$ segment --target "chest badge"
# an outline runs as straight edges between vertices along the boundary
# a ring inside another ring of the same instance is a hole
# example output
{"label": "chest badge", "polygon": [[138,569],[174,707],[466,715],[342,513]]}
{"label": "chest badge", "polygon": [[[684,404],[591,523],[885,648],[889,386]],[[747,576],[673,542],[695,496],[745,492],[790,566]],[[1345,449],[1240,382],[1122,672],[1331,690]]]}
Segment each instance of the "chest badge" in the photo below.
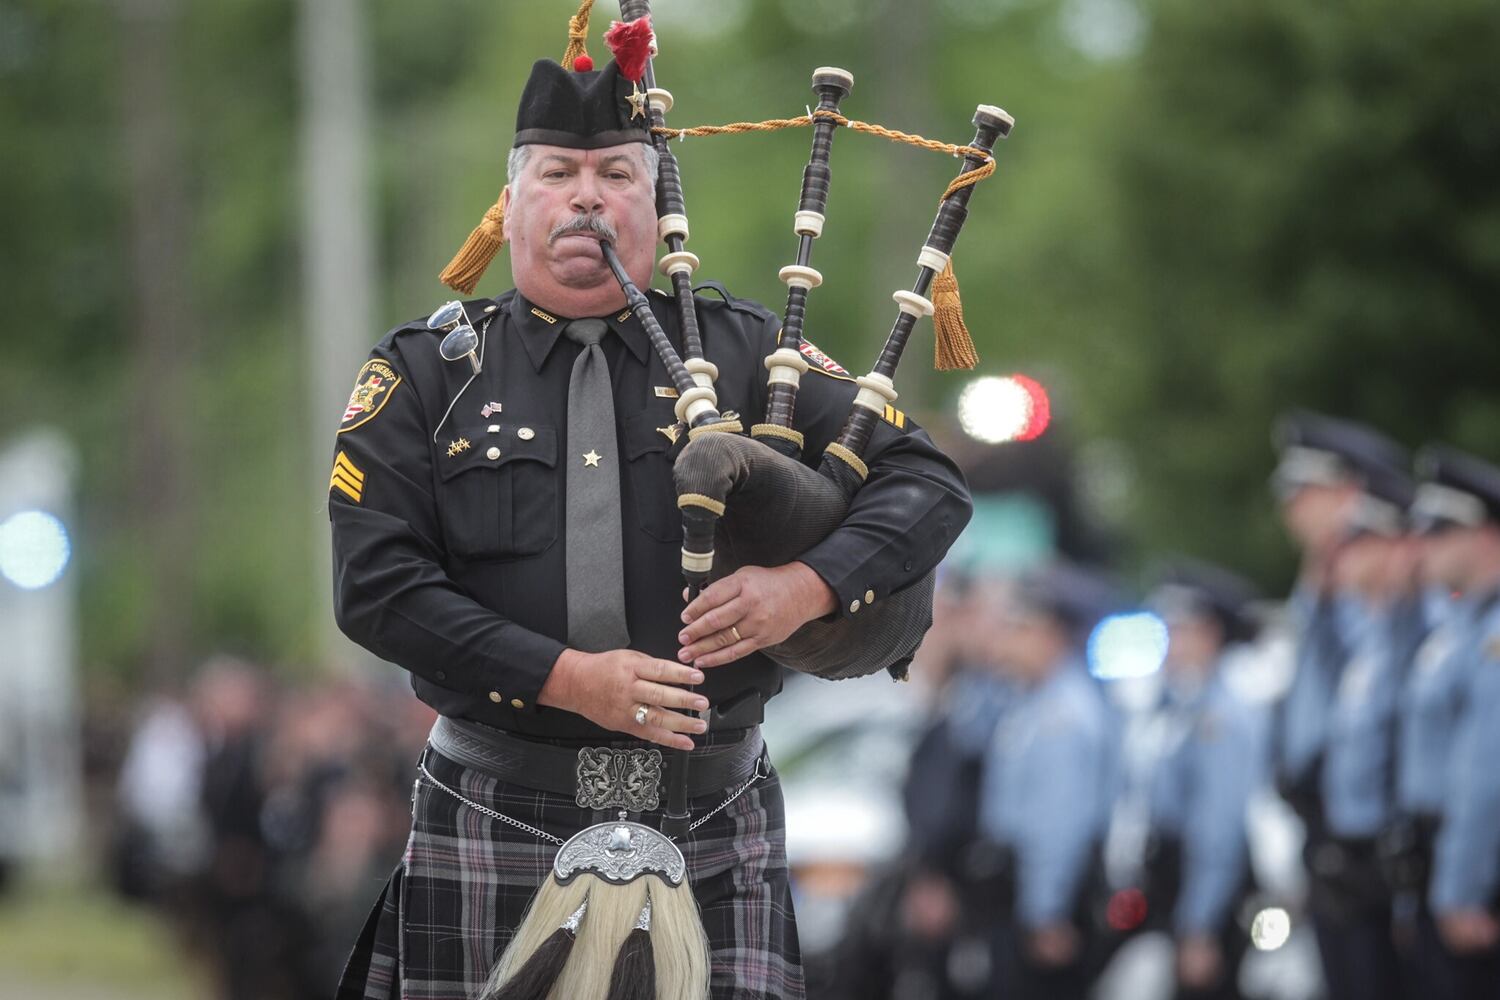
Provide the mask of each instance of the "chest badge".
{"label": "chest badge", "polygon": [[603,456],[599,455],[592,449],[582,456],[585,467],[599,467],[599,462]]}
{"label": "chest badge", "polygon": [[499,402],[488,402],[482,407],[480,412],[483,417],[488,418],[502,411],[502,404]]}
{"label": "chest badge", "polygon": [[655,428],[655,430],[665,436],[672,445],[676,444],[681,434],[681,424],[671,424],[671,425]]}
{"label": "chest badge", "polygon": [[447,450],[447,456],[451,458],[463,453],[471,448],[471,442],[463,436],[451,442]]}

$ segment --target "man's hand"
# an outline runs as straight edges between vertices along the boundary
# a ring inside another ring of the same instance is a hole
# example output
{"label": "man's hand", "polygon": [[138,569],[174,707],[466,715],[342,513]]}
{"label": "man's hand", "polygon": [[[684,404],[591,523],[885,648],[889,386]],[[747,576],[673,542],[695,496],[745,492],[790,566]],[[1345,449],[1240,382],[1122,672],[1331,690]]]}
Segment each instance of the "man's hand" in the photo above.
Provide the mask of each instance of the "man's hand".
{"label": "man's hand", "polygon": [[832,589],[806,563],[794,562],[776,568],[745,567],[706,588],[682,613],[685,626],[678,637],[683,646],[678,659],[706,669],[735,661],[756,650],[782,642],[805,623],[834,611],[837,599]]}
{"label": "man's hand", "polygon": [[1078,954],[1079,938],[1074,928],[1066,922],[1060,922],[1036,928],[1030,932],[1027,943],[1028,951],[1033,961],[1047,967],[1060,967],[1071,963]]}
{"label": "man's hand", "polygon": [[1207,991],[1218,983],[1223,972],[1223,959],[1218,943],[1210,934],[1190,934],[1178,939],[1176,958],[1176,975],[1180,984],[1190,990]]}
{"label": "man's hand", "polygon": [[1476,908],[1451,911],[1439,914],[1437,920],[1440,935],[1445,945],[1456,954],[1471,954],[1488,950],[1500,942],[1500,921],[1486,910]]}
{"label": "man's hand", "polygon": [[[623,649],[591,654],[568,648],[559,656],[537,699],[539,704],[574,712],[605,728],[675,749],[692,750],[694,745],[687,733],[705,733],[708,723],[675,710],[705,711],[708,707],[707,699],[684,688],[704,681],[702,672],[694,668],[658,659],[634,650]],[[645,724],[636,723],[636,713],[641,706],[647,707]]]}

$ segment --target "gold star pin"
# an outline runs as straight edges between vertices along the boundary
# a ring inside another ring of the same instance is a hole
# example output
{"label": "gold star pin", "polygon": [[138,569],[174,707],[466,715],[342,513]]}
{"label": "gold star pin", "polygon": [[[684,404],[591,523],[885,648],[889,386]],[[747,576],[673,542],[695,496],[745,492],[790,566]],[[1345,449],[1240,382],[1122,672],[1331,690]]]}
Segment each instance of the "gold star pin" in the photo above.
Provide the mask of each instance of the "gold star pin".
{"label": "gold star pin", "polygon": [[582,456],[586,467],[598,467],[600,462],[601,456],[591,449],[590,452],[586,453]]}
{"label": "gold star pin", "polygon": [[448,457],[454,457],[470,448],[472,444],[466,438],[462,437],[450,443],[447,452]]}
{"label": "gold star pin", "polygon": [[635,117],[645,117],[647,112],[647,95],[640,90],[637,83],[632,83],[632,93],[626,98],[632,109],[630,117],[632,121]]}

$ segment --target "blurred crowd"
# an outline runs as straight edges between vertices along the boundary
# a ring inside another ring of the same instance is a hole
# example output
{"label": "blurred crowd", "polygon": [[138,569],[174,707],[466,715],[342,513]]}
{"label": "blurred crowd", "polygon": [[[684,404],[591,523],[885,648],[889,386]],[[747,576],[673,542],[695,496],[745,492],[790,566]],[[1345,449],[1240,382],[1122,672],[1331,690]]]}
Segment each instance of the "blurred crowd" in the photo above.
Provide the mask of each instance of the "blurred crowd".
{"label": "blurred crowd", "polygon": [[[1370,427],[1301,412],[1282,423],[1272,492],[1303,563],[1295,591],[1275,614],[1229,569],[1183,559],[1159,568],[1138,607],[1128,607],[1104,573],[1058,563],[1011,578],[950,580],[922,660],[936,690],[934,714],[913,755],[904,793],[910,841],[896,864],[876,878],[854,906],[846,936],[819,969],[833,993],[851,998],[1088,997],[1132,936],[1151,931],[1171,942],[1170,986],[1175,996],[1320,995],[1339,1000],[1500,996],[1500,467],[1439,445],[1412,456]],[[1273,790],[1300,821],[1300,873],[1275,898],[1311,924],[1321,973],[1305,990],[1243,989],[1241,964],[1250,946],[1277,948],[1288,937],[1288,910],[1266,905],[1261,866],[1251,863],[1255,798]],[[1269,673],[1283,666],[1274,698],[1244,680]],[[1150,672],[1146,698],[1122,675]],[[1155,995],[1139,981],[1106,995]]]}
{"label": "blurred crowd", "polygon": [[[218,659],[207,663],[180,696],[161,692],[140,706],[117,761],[99,762],[113,776],[113,819],[107,839],[108,866],[115,888],[125,897],[158,908],[172,920],[186,950],[200,962],[221,1000],[326,1000],[332,995],[350,948],[360,931],[370,902],[400,858],[408,827],[413,764],[432,724],[433,714],[402,684],[377,685],[368,678],[306,686],[276,685],[265,669],[238,660]],[[96,749],[107,741],[96,726]]]}
{"label": "blurred crowd", "polygon": [[[1500,995],[1500,467],[1436,445],[1412,457],[1368,426],[1302,413],[1282,424],[1272,493],[1303,566],[1293,594],[1270,602],[1230,569],[1184,558],[1160,564],[1134,602],[1101,570],[1056,561],[1018,575],[948,574],[915,670],[932,712],[913,735],[903,791],[906,844],[861,880],[840,932],[824,947],[807,947],[812,996],[914,1000],[1152,995],[1138,982],[1112,990],[1099,986],[1130,942],[1149,933],[1171,942],[1165,992],[1184,997],[1472,998]],[[228,1000],[328,998],[377,890],[402,855],[414,762],[434,718],[390,676],[279,687],[253,664],[213,660],[179,693],[154,695],[100,766],[111,782],[110,870],[119,892],[171,915]],[[1305,991],[1245,985],[1246,954],[1285,942],[1291,923],[1311,926],[1319,972]],[[1253,817],[1258,799],[1272,800],[1303,843],[1291,881],[1268,869]]]}

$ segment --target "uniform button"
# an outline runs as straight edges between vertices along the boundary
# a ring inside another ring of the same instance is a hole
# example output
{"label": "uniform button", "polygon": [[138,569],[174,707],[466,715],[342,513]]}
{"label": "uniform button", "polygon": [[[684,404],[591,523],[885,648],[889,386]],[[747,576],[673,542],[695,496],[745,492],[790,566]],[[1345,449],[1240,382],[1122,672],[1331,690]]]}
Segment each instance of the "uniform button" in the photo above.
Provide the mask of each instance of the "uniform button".
{"label": "uniform button", "polygon": [[528,441],[534,439],[535,433],[533,429],[529,427],[523,427],[518,430],[517,435],[519,439]]}
{"label": "uniform button", "polygon": [[903,567],[904,571],[911,571],[913,564],[912,560],[905,560]]}
{"label": "uniform button", "polygon": [[491,313],[495,311],[497,307],[496,305],[490,305],[485,307],[484,311],[486,314]]}
{"label": "uniform button", "polygon": [[446,673],[440,670],[436,672],[436,678],[439,680],[446,680]]}
{"label": "uniform button", "polygon": [[860,609],[861,605],[860,600],[856,599],[851,602],[849,608],[850,614],[855,613]]}
{"label": "uniform button", "polygon": [[490,461],[498,460],[501,455],[501,451],[498,447],[492,446],[486,451],[486,456]]}
{"label": "uniform button", "polygon": [[875,597],[874,590],[866,590],[864,597],[865,604],[873,604]]}
{"label": "uniform button", "polygon": [[489,694],[489,699],[497,704],[503,701],[503,696],[497,691],[491,691]]}
{"label": "uniform button", "polygon": [[512,699],[510,703],[512,707],[518,710],[526,708],[523,700],[516,698],[518,699]]}
{"label": "uniform button", "polygon": [[487,433],[499,433],[501,429],[500,425],[496,424],[492,424],[487,426]]}

